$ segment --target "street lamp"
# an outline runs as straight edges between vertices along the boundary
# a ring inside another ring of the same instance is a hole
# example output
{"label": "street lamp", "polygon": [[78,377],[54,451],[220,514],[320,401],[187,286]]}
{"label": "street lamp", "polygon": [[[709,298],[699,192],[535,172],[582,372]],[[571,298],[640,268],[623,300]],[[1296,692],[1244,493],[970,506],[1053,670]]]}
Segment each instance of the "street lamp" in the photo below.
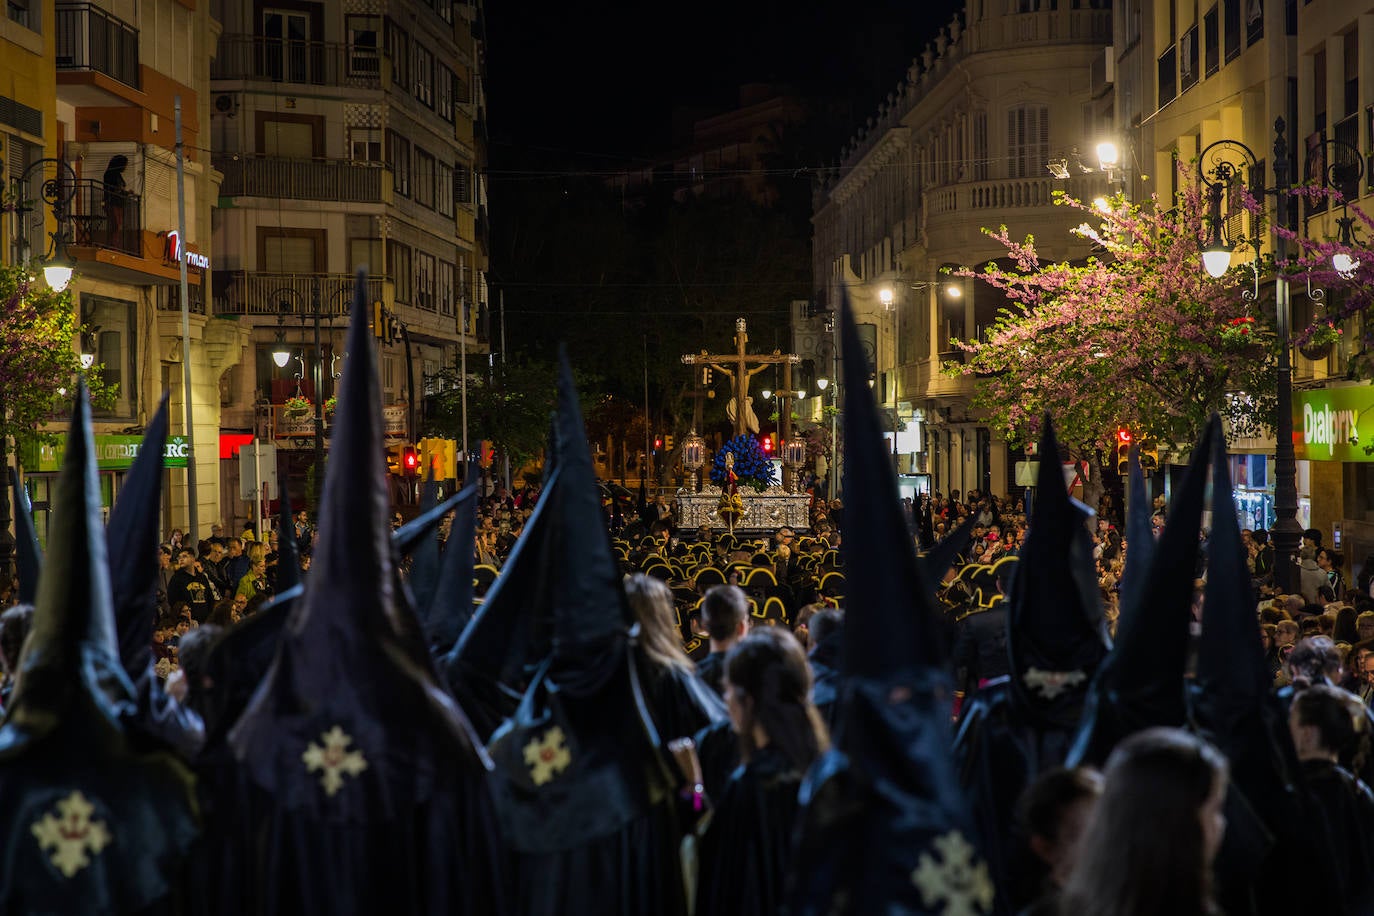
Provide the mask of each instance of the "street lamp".
{"label": "street lamp", "polygon": [[[1293,564],[1289,558],[1297,553],[1303,528],[1297,520],[1296,462],[1293,441],[1291,338],[1291,308],[1289,282],[1279,266],[1287,260],[1287,239],[1280,226],[1286,215],[1290,191],[1288,168],[1288,145],[1284,136],[1285,122],[1281,117],[1274,121],[1275,137],[1273,146],[1274,188],[1263,189],[1263,176],[1254,174],[1259,160],[1245,144],[1231,140],[1216,141],[1204,149],[1198,161],[1198,176],[1205,183],[1209,198],[1210,239],[1201,248],[1202,262],[1209,276],[1220,277],[1229,266],[1232,247],[1223,236],[1222,195],[1233,183],[1243,180],[1243,172],[1249,172],[1255,195],[1274,194],[1278,213],[1274,219],[1276,327],[1279,341],[1277,375],[1277,401],[1274,503],[1276,522],[1272,532],[1277,560],[1275,564],[1276,584],[1286,593],[1293,591]],[[1256,273],[1258,278],[1258,238],[1249,241],[1256,251]]]}
{"label": "street lamp", "polygon": [[49,234],[51,246],[41,263],[45,281],[54,292],[62,293],[69,284],[77,263],[67,250],[66,229],[70,219],[68,207],[74,194],[77,177],[70,165],[65,160],[54,158],[42,158],[30,164],[16,180],[16,196],[21,200],[15,211],[21,220],[35,208],[27,203],[23,191],[32,173],[37,169],[45,169],[50,165],[54,167],[55,177],[43,179],[38,196],[49,206],[56,224],[56,231]]}
{"label": "street lamp", "polygon": [[1100,169],[1105,172],[1110,172],[1116,168],[1120,161],[1119,149],[1114,142],[1104,141],[1097,144],[1096,151],[1098,157]]}
{"label": "street lamp", "polygon": [[77,262],[68,253],[61,229],[53,235],[53,252],[45,261],[42,267],[45,281],[54,292],[61,293],[66,289],[70,282]]}
{"label": "street lamp", "polygon": [[[1329,139],[1310,149],[1307,164],[1310,179],[1314,159],[1319,155],[1324,157],[1326,147],[1333,146],[1343,154],[1338,161],[1333,162],[1323,159],[1322,166],[1324,186],[1333,186],[1341,191],[1341,215],[1336,220],[1339,244],[1348,249],[1355,242],[1355,219],[1348,214],[1348,194],[1342,189],[1353,188],[1356,195],[1365,171],[1364,162],[1358,149],[1345,141]],[[1351,279],[1362,263],[1346,251],[1338,251],[1331,256],[1332,268],[1344,279]]]}

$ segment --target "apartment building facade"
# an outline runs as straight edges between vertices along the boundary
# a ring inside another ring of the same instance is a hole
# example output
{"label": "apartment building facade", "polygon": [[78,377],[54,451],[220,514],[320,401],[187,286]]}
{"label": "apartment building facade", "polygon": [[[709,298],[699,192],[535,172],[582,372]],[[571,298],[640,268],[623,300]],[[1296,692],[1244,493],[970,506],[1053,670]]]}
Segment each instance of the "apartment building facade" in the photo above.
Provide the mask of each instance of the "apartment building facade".
{"label": "apartment building facade", "polygon": [[[206,316],[210,276],[195,266],[189,270],[190,336],[182,341],[178,257],[209,252],[210,212],[216,193],[205,142],[209,72],[217,27],[206,8],[173,0],[100,0],[84,2],[10,2],[0,26],[0,71],[13,96],[0,100],[6,187],[21,205],[5,221],[5,256],[10,263],[37,263],[53,253],[56,236],[76,263],[69,290],[85,331],[79,345],[116,393],[113,405],[96,412],[95,431],[106,509],[117,496],[139,436],[164,391],[171,392],[173,457],[169,458],[164,513],[168,526],[186,526],[193,499],[203,520],[218,513],[219,381],[242,349],[237,327]],[[62,448],[61,443],[19,456],[40,534],[44,535]],[[175,121],[179,103],[184,140],[186,232],[178,233]],[[184,361],[190,365],[193,441],[185,425]],[[199,471],[195,494],[187,486],[189,462]],[[56,196],[45,202],[44,184]]]}
{"label": "apartment building facade", "polygon": [[[210,129],[215,165],[224,177],[214,223],[215,315],[233,316],[251,335],[239,367],[225,382],[223,433],[232,437],[254,435],[277,442],[283,469],[301,495],[312,457],[313,420],[291,422],[283,414],[284,401],[295,396],[327,402],[344,356],[341,349],[356,269],[368,271],[368,299],[384,316],[380,358],[390,437],[415,439],[427,388],[435,372],[486,351],[487,245],[481,3],[461,0],[347,0],[343,2],[218,2],[213,4],[223,27],[212,75]],[[271,358],[284,342],[291,355],[284,367]]]}
{"label": "apartment building facade", "polygon": [[[1333,0],[1130,0],[1120,3],[1115,48],[1118,65],[1117,119],[1121,135],[1160,178],[1160,199],[1169,199],[1176,160],[1193,169],[1199,155],[1225,141],[1246,147],[1256,163],[1250,187],[1275,188],[1275,119],[1283,118],[1291,184],[1326,183],[1328,165],[1343,165],[1362,177],[1340,183],[1348,204],[1370,211],[1374,146],[1374,3]],[[1298,443],[1299,522],[1333,534],[1340,529],[1347,558],[1359,561],[1374,548],[1374,478],[1369,455],[1354,442],[1330,449],[1309,449]],[[1343,339],[1328,355],[1314,360],[1294,349],[1295,442],[1303,433],[1302,412],[1336,397],[1351,400],[1372,392],[1363,350],[1368,319],[1358,314],[1342,321]],[[1232,442],[1233,476],[1245,481],[1235,495],[1249,524],[1261,527],[1272,517],[1274,440],[1260,439]],[[1264,256],[1274,254],[1273,221],[1278,220],[1308,239],[1335,239],[1341,206],[1292,200],[1283,208],[1275,194],[1266,194],[1269,225],[1227,227],[1260,240]],[[1337,312],[1350,288],[1339,279],[1314,289],[1299,276],[1291,279],[1292,326],[1299,331],[1324,314]],[[1263,307],[1274,309],[1272,284],[1266,276],[1261,298]],[[1244,245],[1232,258],[1233,266],[1251,258]],[[1346,563],[1351,579],[1358,563]]]}
{"label": "apartment building facade", "polygon": [[820,308],[794,320],[798,351],[838,377],[833,322],[825,322],[846,286],[869,354],[871,379],[893,427],[905,430],[895,438],[899,472],[927,474],[933,489],[1005,493],[1013,483],[1016,458],[972,406],[973,379],[943,374],[942,364],[962,358],[952,341],[978,337],[992,322],[1004,299],[987,285],[946,272],[1004,256],[1005,250],[983,232],[1006,224],[1014,238],[1034,234],[1038,248],[1050,259],[1085,257],[1088,247],[1068,231],[1081,220],[1052,202],[1055,189],[1089,198],[1107,188],[1108,176],[1093,168],[1059,180],[1047,169],[1052,159],[1081,163],[1112,128],[1111,13],[1107,3],[1084,0],[971,0],[962,14],[942,29],[911,64],[906,76],[841,151],[839,163],[818,183],[813,208],[814,299]]}

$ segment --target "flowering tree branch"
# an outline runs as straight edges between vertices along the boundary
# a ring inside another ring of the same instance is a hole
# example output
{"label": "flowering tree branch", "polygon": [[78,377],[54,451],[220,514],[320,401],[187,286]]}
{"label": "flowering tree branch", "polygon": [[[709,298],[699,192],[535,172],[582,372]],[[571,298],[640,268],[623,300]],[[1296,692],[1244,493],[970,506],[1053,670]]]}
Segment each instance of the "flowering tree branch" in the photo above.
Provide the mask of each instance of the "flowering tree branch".
{"label": "flowering tree branch", "polygon": [[[1007,304],[983,340],[955,341],[965,360],[946,364],[947,373],[977,377],[975,400],[1014,444],[1035,440],[1043,414],[1052,414],[1064,440],[1087,447],[1108,445],[1118,425],[1170,445],[1192,444],[1214,410],[1229,416],[1232,431],[1246,434],[1273,427],[1275,342],[1271,322],[1240,294],[1249,279],[1242,267],[1216,281],[1201,268],[1199,251],[1208,226],[1206,192],[1181,164],[1182,190],[1173,209],[1132,204],[1119,194],[1100,207],[1057,193],[1054,203],[1081,211],[1086,219],[1074,232],[1093,242],[1098,253],[1083,263],[1041,263],[1032,237],[1018,243],[1005,226],[987,233],[1007,249],[1006,267],[991,262],[980,271],[964,268],[957,275],[975,277],[1005,296]],[[1263,210],[1247,195],[1236,195],[1232,200],[1258,220]]]}

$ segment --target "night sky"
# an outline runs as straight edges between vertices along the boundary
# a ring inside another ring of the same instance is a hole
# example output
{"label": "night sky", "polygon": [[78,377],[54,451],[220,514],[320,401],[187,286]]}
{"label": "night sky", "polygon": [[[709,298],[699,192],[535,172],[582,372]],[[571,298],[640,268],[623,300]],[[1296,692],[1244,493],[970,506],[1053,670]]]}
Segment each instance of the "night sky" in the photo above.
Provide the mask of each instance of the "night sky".
{"label": "night sky", "polygon": [[[672,111],[679,106],[722,109],[732,106],[740,83],[782,81],[807,94],[840,96],[865,118],[903,76],[911,60],[964,3],[959,0],[851,0],[847,3],[810,4],[769,0],[709,0],[683,5],[487,0],[487,85],[493,178],[509,162],[612,168],[671,148]],[[852,128],[835,137],[833,157]]]}

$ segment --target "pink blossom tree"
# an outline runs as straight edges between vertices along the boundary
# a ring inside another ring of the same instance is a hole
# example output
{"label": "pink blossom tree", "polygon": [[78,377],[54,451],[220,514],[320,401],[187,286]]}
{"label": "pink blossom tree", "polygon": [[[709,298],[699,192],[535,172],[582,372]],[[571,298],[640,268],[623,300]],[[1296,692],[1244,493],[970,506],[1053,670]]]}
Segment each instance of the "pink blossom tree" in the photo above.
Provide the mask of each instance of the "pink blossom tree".
{"label": "pink blossom tree", "polygon": [[[1060,439],[1089,460],[1109,444],[1120,425],[1166,446],[1190,446],[1214,410],[1228,417],[1234,432],[1251,433],[1274,426],[1275,386],[1273,321],[1241,293],[1253,283],[1248,268],[1236,268],[1220,279],[1212,279],[1201,267],[1199,251],[1208,223],[1205,190],[1180,165],[1182,188],[1175,207],[1166,210],[1156,197],[1148,206],[1133,204],[1120,195],[1092,205],[1060,193],[1055,203],[1082,211],[1085,221],[1074,232],[1092,241],[1097,252],[1084,263],[1041,263],[1032,237],[1018,243],[1005,226],[987,233],[1007,247],[1009,268],[990,263],[980,271],[964,268],[958,275],[976,277],[1004,294],[1008,303],[983,339],[957,342],[966,358],[946,365],[946,372],[977,377],[975,400],[1014,445],[1035,441],[1045,412],[1053,416]],[[1261,207],[1242,193],[1239,205],[1258,217]]]}
{"label": "pink blossom tree", "polygon": [[1374,323],[1366,315],[1374,301],[1374,252],[1370,248],[1370,240],[1374,240],[1374,219],[1357,205],[1346,203],[1339,189],[1333,186],[1314,183],[1294,190],[1293,194],[1307,210],[1341,208],[1336,220],[1347,220],[1347,230],[1342,232],[1337,221],[1335,237],[1309,235],[1321,223],[1315,220],[1308,222],[1308,232],[1295,232],[1281,226],[1277,231],[1289,241],[1290,256],[1284,267],[1291,274],[1305,274],[1312,287],[1322,290],[1322,299],[1312,322],[1304,327],[1294,328],[1294,343],[1302,347],[1329,327],[1343,331],[1348,319],[1358,317],[1359,334],[1350,339],[1349,352],[1353,374],[1365,378],[1374,377]]}

